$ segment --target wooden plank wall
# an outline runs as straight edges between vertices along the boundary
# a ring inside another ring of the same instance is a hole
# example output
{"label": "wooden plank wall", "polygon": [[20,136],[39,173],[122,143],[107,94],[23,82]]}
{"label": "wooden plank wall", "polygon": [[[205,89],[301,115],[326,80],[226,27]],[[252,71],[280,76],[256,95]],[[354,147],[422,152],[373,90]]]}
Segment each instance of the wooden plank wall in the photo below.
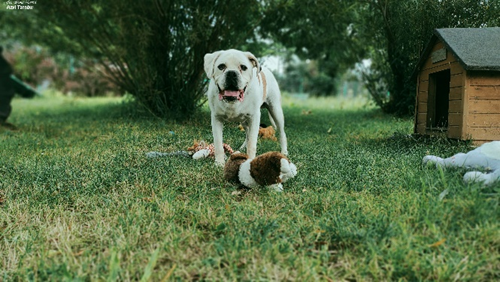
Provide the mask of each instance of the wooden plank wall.
{"label": "wooden plank wall", "polygon": [[463,125],[463,101],[465,77],[465,72],[451,52],[447,50],[447,56],[446,60],[434,63],[432,63],[431,54],[435,51],[446,47],[442,42],[438,41],[434,46],[425,63],[422,67],[418,76],[417,99],[416,104],[417,104],[415,132],[421,134],[431,134],[435,133],[426,128],[426,125],[428,105],[429,75],[433,73],[445,70],[450,68],[450,95],[449,99],[450,103],[449,107],[448,128],[447,137],[452,138],[461,138]]}
{"label": "wooden plank wall", "polygon": [[500,72],[470,71],[467,74],[466,88],[467,102],[466,121],[464,125],[464,135],[465,139],[472,138],[477,145],[486,142],[496,140],[500,140]]}

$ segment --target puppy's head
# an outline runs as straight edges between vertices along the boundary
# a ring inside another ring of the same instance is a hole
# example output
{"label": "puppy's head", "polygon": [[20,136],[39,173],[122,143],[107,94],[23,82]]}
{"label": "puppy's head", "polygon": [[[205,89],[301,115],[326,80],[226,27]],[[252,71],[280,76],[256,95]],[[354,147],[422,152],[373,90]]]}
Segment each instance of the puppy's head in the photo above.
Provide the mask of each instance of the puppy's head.
{"label": "puppy's head", "polygon": [[218,89],[218,99],[227,102],[242,102],[244,99],[245,93],[248,86],[253,77],[253,67],[257,68],[257,73],[260,72],[260,65],[257,60],[257,58],[251,53],[232,49],[230,50],[219,51],[206,54],[204,58],[204,69],[209,79],[213,79]]}

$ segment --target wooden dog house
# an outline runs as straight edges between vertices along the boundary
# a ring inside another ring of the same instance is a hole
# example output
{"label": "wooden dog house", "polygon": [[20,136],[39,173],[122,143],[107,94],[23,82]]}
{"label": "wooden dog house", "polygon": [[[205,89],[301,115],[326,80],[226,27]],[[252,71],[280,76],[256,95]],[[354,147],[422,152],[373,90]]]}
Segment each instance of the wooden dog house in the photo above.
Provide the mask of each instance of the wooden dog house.
{"label": "wooden dog house", "polygon": [[443,136],[454,139],[471,140],[478,144],[494,140],[500,140],[500,26],[491,28],[456,28],[436,29],[430,41],[422,55],[416,69],[417,79],[416,107],[414,132],[419,134]]}

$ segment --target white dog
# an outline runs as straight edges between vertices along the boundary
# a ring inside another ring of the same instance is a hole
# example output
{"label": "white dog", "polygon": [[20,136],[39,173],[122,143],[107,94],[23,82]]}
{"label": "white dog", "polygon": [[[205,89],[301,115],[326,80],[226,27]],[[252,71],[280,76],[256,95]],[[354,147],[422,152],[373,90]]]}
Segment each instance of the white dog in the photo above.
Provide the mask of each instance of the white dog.
{"label": "white dog", "polygon": [[284,118],[281,106],[281,97],[279,87],[273,74],[266,68],[261,69],[260,64],[252,53],[232,49],[206,54],[204,58],[204,69],[210,81],[207,94],[211,111],[211,120],[215,150],[215,162],[219,165],[224,165],[223,134],[223,122],[228,121],[239,122],[243,124],[246,134],[246,139],[240,149],[241,151],[246,145],[246,151],[251,159],[255,158],[261,112],[260,107],[267,108],[272,125],[276,128],[280,138],[281,153],[287,155],[287,141],[284,129]]}

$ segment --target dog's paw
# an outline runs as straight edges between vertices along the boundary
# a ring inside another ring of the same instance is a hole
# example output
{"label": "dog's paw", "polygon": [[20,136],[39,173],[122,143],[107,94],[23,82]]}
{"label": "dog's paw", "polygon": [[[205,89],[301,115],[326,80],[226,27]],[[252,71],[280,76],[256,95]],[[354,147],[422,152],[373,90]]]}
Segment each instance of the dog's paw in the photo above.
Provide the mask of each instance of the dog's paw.
{"label": "dog's paw", "polygon": [[218,161],[216,160],[214,164],[215,164],[216,167],[221,167],[222,169],[225,165],[224,161]]}

